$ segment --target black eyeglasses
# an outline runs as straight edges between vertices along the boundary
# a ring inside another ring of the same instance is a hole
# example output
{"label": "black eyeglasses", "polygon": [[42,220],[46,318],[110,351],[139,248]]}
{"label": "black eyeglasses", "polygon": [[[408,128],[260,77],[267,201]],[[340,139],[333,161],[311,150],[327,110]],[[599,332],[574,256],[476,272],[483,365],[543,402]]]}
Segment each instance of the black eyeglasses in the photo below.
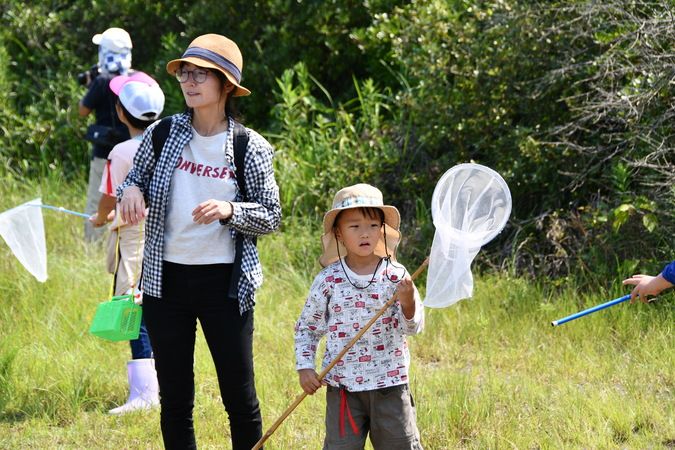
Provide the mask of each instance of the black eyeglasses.
{"label": "black eyeglasses", "polygon": [[188,81],[191,73],[193,79],[195,83],[202,83],[206,81],[209,71],[203,69],[187,70],[181,68],[176,71],[175,74],[176,79],[181,83],[184,83]]}

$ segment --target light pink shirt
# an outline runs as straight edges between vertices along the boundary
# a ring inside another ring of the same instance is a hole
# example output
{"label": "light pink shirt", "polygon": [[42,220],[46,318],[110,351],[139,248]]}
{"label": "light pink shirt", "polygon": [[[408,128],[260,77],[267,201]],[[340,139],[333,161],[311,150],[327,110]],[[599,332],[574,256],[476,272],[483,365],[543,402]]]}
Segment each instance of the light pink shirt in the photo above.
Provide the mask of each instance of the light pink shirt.
{"label": "light pink shirt", "polygon": [[[112,149],[108,157],[104,170],[99,189],[101,193],[112,197],[116,197],[116,188],[124,181],[132,166],[134,157],[140,145],[141,141],[140,138],[133,138],[118,144]],[[124,225],[119,218],[120,214],[116,212],[115,217],[110,226],[112,230]]]}

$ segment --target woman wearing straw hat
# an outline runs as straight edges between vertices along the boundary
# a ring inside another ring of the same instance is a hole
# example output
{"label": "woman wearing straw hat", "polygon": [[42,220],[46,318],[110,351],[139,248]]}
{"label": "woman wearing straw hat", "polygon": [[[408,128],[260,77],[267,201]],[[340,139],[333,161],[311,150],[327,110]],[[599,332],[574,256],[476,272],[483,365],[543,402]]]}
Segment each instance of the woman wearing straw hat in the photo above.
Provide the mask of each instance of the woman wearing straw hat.
{"label": "woman wearing straw hat", "polygon": [[243,167],[237,167],[235,149],[238,144],[232,104],[233,97],[250,95],[250,91],[241,85],[242,57],[236,43],[221,35],[207,34],[194,39],[181,58],[168,62],[167,69],[179,82],[188,108],[186,112],[172,116],[170,129],[160,152],[154,148],[152,135],[161,128],[155,125],[145,135],[126,181],[118,190],[121,215],[126,222],[133,224],[144,218],[147,201],[146,242],[143,264],[144,315],[154,352],[160,390],[162,435],[166,449],[196,448],[193,424],[194,384],[193,364],[196,324],[200,322],[216,368],[222,400],[229,417],[233,449],[250,449],[262,435],[262,422],[254,381],[252,349],[253,317],[256,289],[262,284],[262,272],[254,238],[277,230],[281,217],[279,194],[272,166],[273,150],[270,144],[254,130],[244,129],[247,142]]}

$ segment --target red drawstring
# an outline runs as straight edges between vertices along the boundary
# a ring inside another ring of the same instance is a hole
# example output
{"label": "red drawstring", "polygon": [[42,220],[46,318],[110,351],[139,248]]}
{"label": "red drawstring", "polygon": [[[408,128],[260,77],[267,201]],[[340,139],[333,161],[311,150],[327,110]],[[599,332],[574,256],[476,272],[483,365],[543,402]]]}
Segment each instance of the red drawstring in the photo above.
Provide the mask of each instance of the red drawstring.
{"label": "red drawstring", "polygon": [[339,426],[340,436],[342,439],[345,435],[345,423],[344,425],[345,409],[346,409],[347,416],[354,435],[359,435],[359,431],[353,418],[347,401],[347,397],[345,388],[341,386],[340,391],[340,409]]}
{"label": "red drawstring", "polygon": [[111,175],[110,170],[111,162],[112,161],[108,160],[106,161],[107,165],[107,178],[106,182],[107,186],[106,185],[107,193],[110,196],[116,195],[112,192],[112,186]]}

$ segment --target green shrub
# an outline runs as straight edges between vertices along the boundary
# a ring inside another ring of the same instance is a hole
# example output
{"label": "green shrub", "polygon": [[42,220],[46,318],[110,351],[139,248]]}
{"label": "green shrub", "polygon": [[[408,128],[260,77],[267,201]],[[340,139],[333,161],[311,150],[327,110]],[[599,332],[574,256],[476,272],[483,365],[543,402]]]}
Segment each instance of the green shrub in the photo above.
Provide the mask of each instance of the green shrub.
{"label": "green shrub", "polygon": [[[492,248],[499,261],[510,255],[517,270],[553,276],[592,270],[592,266],[627,258],[672,258],[674,223],[672,214],[674,202],[672,151],[673,117],[672,50],[675,35],[670,2],[530,2],[502,1],[474,2],[440,0],[412,3],[375,17],[372,26],[357,35],[367,53],[386,54],[385,59],[404,82],[396,97],[411,126],[406,139],[422,149],[414,163],[420,173],[434,164],[450,165],[471,160],[490,166],[504,175],[515,199],[511,225]],[[622,160],[628,169],[628,176],[623,176],[623,190],[618,190],[616,164]],[[645,243],[636,256],[635,242]]]}
{"label": "green shrub", "polygon": [[288,216],[320,216],[332,202],[332,195],[342,187],[360,182],[378,184],[380,164],[391,164],[397,157],[397,150],[382,132],[383,115],[388,106],[386,96],[378,92],[371,79],[361,83],[355,80],[355,87],[360,96],[344,104],[334,104],[327,90],[325,104],[311,94],[310,90],[316,83],[303,64],[298,64],[294,69],[285,71],[279,80],[278,103],[273,110],[279,127],[273,134],[278,153],[278,163],[283,201]]}
{"label": "green shrub", "polygon": [[[338,187],[362,180],[377,185],[403,213],[407,248],[421,257],[428,247],[432,232],[428,207],[434,185],[444,171],[459,162],[476,161],[502,173],[511,188],[515,208],[508,228],[481,255],[481,265],[562,278],[572,272],[590,273],[596,265],[612,264],[612,274],[622,260],[655,260],[659,265],[672,258],[675,196],[673,185],[673,71],[672,44],[675,40],[671,2],[613,0],[606,2],[432,0],[423,2],[333,0],[292,2],[278,0],[221,2],[199,0],[194,3],[128,1],[91,3],[7,0],[0,9],[4,26],[0,32],[0,167],[19,176],[37,177],[56,171],[71,179],[84,179],[90,147],[82,138],[88,122],[77,117],[77,104],[85,91],[74,79],[97,59],[91,35],[113,25],[128,29],[135,44],[133,66],[156,76],[167,96],[165,115],[181,111],[185,105],[178,85],[165,71],[166,61],[179,55],[196,35],[215,31],[233,37],[245,55],[244,83],[254,94],[239,103],[246,122],[266,135],[279,147],[278,166],[286,217],[318,220]],[[637,254],[633,243],[643,243]]]}

